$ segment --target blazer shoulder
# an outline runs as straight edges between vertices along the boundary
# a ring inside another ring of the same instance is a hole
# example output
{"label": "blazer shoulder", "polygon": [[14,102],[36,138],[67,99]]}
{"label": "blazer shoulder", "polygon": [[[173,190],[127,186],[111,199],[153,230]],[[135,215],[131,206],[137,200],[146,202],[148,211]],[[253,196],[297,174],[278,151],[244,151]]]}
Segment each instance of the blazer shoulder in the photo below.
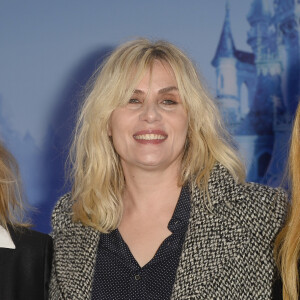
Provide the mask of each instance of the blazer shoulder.
{"label": "blazer shoulder", "polygon": [[209,181],[209,188],[212,204],[218,206],[222,212],[227,207],[232,207],[237,214],[257,214],[261,213],[268,214],[271,210],[276,218],[281,218],[286,214],[288,201],[285,191],[279,188],[274,188],[256,183],[238,183],[224,166],[217,162],[211,173]]}
{"label": "blazer shoulder", "polygon": [[280,214],[284,214],[287,212],[288,204],[288,198],[287,194],[285,190],[281,188],[275,188],[268,186],[252,182],[248,182],[239,186],[240,193],[244,196],[249,204],[250,208],[252,206],[257,208],[259,210],[264,210],[269,211],[270,209],[276,213]]}
{"label": "blazer shoulder", "polygon": [[57,202],[52,213],[52,219],[51,217],[53,231],[55,231],[63,228],[67,226],[71,223],[72,223],[72,207],[73,203],[71,203],[71,193],[66,193],[68,194],[63,195]]}
{"label": "blazer shoulder", "polygon": [[256,183],[246,183],[239,186],[239,198],[242,199],[240,206],[239,204],[240,214],[246,216],[243,218],[245,225],[253,232],[263,238],[269,238],[273,239],[283,225],[287,216],[288,206],[289,205],[287,193],[282,188],[274,188]]}
{"label": "blazer shoulder", "polygon": [[10,225],[9,230],[9,231],[13,240],[17,247],[19,243],[25,246],[30,246],[34,245],[36,248],[39,244],[42,248],[46,244],[52,244],[52,238],[50,235],[40,232],[34,230],[29,228],[23,227],[16,227],[12,228]]}

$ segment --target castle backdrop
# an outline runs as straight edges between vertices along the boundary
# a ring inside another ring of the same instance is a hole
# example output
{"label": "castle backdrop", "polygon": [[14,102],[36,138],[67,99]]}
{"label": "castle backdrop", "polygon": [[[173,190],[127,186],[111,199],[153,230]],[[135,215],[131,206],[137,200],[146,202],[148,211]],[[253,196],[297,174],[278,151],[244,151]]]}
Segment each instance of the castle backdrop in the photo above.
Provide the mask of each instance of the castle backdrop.
{"label": "castle backdrop", "polygon": [[280,185],[284,176],[291,124],[298,103],[299,95],[300,64],[299,57],[300,53],[299,42],[299,15],[300,1],[292,0],[274,0],[272,6],[268,0],[253,0],[246,18],[249,23],[249,29],[245,38],[251,48],[251,52],[238,50],[235,46],[230,24],[230,9],[227,4],[225,19],[217,50],[211,64],[216,68],[217,86],[216,98],[241,150],[247,160],[248,170],[248,180],[276,186]]}
{"label": "castle backdrop", "polygon": [[50,231],[50,216],[56,199],[71,188],[65,182],[65,162],[83,88],[93,71],[116,45],[130,39],[141,36],[153,39],[167,39],[185,50],[197,65],[207,81],[207,86],[216,100],[247,164],[248,180],[260,182],[274,186],[281,184],[286,162],[291,123],[298,102],[299,88],[299,32],[300,0],[196,0],[184,1],[178,0],[148,1],[130,0],[100,1],[92,0],[87,3],[78,0],[45,2],[37,0],[4,2],[0,3],[0,135],[19,162],[28,201],[37,209],[32,216],[37,229],[46,232]]}

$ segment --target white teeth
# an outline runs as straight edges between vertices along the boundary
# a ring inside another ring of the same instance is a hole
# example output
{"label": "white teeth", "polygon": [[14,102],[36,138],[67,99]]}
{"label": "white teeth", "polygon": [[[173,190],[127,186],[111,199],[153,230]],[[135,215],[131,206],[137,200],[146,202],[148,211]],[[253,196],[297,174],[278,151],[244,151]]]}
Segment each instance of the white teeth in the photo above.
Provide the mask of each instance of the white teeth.
{"label": "white teeth", "polygon": [[155,134],[146,134],[142,135],[135,135],[134,138],[140,140],[162,140],[166,139],[166,136]]}

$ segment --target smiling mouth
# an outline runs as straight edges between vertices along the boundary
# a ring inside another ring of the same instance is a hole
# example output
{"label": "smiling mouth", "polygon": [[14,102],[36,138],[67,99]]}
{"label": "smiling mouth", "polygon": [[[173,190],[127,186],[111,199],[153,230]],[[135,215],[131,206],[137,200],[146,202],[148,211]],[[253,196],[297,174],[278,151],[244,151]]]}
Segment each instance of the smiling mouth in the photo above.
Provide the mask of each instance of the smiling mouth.
{"label": "smiling mouth", "polygon": [[163,143],[168,137],[168,135],[164,132],[160,130],[151,130],[150,132],[145,130],[144,131],[140,131],[133,135],[133,137],[135,140],[137,142],[141,144],[150,144],[157,145]]}
{"label": "smiling mouth", "polygon": [[144,140],[148,141],[155,140],[164,140],[168,137],[167,136],[158,134],[143,134],[141,135],[134,135],[134,138],[137,140]]}

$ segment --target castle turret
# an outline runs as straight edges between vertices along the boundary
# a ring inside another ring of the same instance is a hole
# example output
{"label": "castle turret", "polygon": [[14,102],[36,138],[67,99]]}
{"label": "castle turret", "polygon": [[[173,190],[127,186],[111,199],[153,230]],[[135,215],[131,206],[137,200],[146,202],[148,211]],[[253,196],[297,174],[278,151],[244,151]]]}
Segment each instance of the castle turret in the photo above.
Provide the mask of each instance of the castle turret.
{"label": "castle turret", "polygon": [[255,54],[256,58],[259,58],[262,54],[267,52],[265,49],[268,43],[269,37],[269,26],[271,18],[271,14],[269,8],[267,0],[254,0],[251,5],[250,11],[247,16],[248,21],[251,27],[250,31],[248,33],[248,38],[247,42],[250,46]]}
{"label": "castle turret", "polygon": [[237,60],[235,56],[235,52],[236,52],[232,35],[230,25],[229,6],[227,2],[226,7],[226,13],[222,31],[217,49],[214,57],[212,61],[212,65],[216,68],[217,86],[217,98],[220,104],[220,107],[227,122],[231,124],[234,124],[238,122],[240,118],[239,109],[237,78],[237,67],[236,69]]}
{"label": "castle turret", "polygon": [[270,26],[272,19],[272,15],[271,11],[269,7],[268,0],[254,0],[251,5],[250,11],[247,16],[248,21],[251,27],[248,33],[248,38],[247,42],[251,47],[255,55],[255,61],[258,75],[262,73],[265,75],[267,74],[276,75],[280,74],[281,70],[281,66],[278,59],[277,42],[276,32],[274,27]]}
{"label": "castle turret", "polygon": [[300,4],[298,0],[274,0],[274,22],[279,35],[281,36],[285,52],[285,59],[284,63],[285,79],[284,77],[285,85],[284,93],[285,95],[285,104],[290,115],[293,115],[296,109],[300,95],[300,20]]}

